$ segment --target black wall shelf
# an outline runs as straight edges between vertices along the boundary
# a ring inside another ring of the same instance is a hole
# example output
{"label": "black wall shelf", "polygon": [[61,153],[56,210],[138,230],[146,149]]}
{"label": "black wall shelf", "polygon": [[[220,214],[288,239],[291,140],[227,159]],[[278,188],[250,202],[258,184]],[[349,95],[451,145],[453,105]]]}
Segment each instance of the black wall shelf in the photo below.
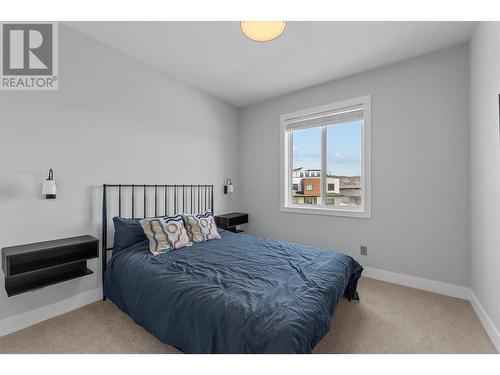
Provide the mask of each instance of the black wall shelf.
{"label": "black wall shelf", "polygon": [[80,236],[70,238],[2,248],[2,266],[5,276],[5,288],[9,297],[18,294],[55,284],[61,282],[88,275],[94,273],[87,266],[87,260],[99,257],[98,239],[90,236]]}
{"label": "black wall shelf", "polygon": [[244,231],[237,229],[237,226],[248,223],[248,214],[236,212],[231,212],[233,213],[229,213],[215,216],[216,225],[222,228],[236,233],[240,233]]}

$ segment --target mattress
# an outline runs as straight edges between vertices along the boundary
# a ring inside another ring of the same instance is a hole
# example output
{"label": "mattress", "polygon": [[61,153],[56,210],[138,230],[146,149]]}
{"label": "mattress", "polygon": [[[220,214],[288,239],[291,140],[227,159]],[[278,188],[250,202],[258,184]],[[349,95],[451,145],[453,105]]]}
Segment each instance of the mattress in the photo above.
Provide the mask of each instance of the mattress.
{"label": "mattress", "polygon": [[140,242],[113,255],[108,264],[105,276],[104,294],[136,322],[164,343],[171,345],[186,353],[311,353],[314,347],[329,330],[331,318],[340,299],[344,296],[350,299],[355,297],[357,282],[363,269],[354,259],[342,253],[221,230],[222,239],[209,241],[156,256],[149,253],[147,241]]}

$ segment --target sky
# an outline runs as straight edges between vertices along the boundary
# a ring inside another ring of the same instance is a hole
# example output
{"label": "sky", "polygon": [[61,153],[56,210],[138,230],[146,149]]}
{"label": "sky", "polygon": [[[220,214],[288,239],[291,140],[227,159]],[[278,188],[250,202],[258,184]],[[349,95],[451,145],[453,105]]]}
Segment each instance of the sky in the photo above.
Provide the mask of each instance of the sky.
{"label": "sky", "polygon": [[[332,174],[347,176],[359,176],[361,173],[361,132],[362,122],[359,121],[337,125],[327,127],[327,171]],[[321,128],[312,128],[293,132],[293,168],[302,167],[305,169],[321,169],[321,155],[320,151],[321,135]]]}

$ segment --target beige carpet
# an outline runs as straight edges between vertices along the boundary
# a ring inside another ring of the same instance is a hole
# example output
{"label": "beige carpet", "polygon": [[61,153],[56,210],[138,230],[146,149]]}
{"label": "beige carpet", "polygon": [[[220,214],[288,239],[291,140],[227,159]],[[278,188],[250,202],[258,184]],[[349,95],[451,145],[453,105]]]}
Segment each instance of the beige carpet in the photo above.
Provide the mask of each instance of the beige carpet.
{"label": "beige carpet", "polygon": [[[361,300],[350,302],[342,300],[337,308],[331,330],[317,346],[313,353],[497,353],[468,301],[453,298],[365,278],[362,278],[359,285]],[[0,338],[0,353],[180,353],[175,348],[162,344],[115,307],[111,302],[97,302],[22,330]]]}

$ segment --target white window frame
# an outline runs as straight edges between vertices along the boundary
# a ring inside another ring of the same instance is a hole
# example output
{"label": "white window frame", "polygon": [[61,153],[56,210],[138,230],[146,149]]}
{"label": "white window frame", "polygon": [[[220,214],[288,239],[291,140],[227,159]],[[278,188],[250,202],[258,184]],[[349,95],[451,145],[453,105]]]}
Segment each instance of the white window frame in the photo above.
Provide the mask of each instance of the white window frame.
{"label": "white window frame", "polygon": [[[371,99],[371,95],[363,96],[342,101],[282,115],[280,119],[280,201],[281,211],[283,212],[339,216],[358,218],[371,218]],[[327,164],[327,144],[326,126],[321,127],[321,177],[322,181],[320,189],[321,191],[318,206],[292,204],[292,171],[293,165],[292,138],[286,130],[287,121],[303,117],[319,116],[323,113],[332,112],[356,106],[363,106],[364,118],[361,135],[362,139],[362,160],[363,164],[361,176],[362,196],[362,207],[353,206],[345,207],[327,205],[320,200],[326,196],[327,184],[326,172]]]}

